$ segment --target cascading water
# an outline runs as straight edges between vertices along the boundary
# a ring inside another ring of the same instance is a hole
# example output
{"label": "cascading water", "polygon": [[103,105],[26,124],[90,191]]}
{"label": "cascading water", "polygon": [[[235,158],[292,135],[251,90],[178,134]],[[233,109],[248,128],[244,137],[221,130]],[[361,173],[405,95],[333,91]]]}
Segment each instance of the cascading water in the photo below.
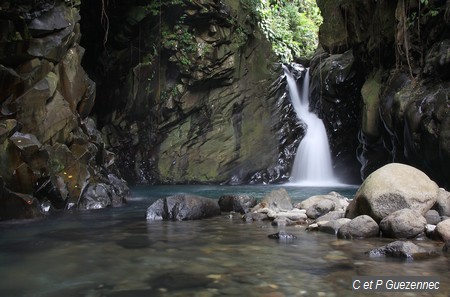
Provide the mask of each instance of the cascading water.
{"label": "cascading water", "polygon": [[325,186],[339,184],[333,173],[330,151],[327,135],[323,122],[317,115],[309,111],[309,67],[306,72],[304,78],[301,97],[299,93],[296,81],[287,67],[283,65],[283,67],[287,80],[290,97],[298,118],[302,120],[307,126],[307,131],[298,148],[294,162],[290,180],[291,183],[307,186]]}

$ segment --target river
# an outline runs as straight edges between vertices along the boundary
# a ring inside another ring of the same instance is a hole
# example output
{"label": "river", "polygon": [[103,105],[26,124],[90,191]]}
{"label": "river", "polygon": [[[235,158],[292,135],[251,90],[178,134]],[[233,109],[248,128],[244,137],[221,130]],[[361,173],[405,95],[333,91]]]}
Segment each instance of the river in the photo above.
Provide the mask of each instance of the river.
{"label": "river", "polygon": [[[295,235],[298,239],[285,242],[269,239],[268,235],[279,231],[268,222],[244,223],[238,214],[225,213],[217,217],[198,221],[168,222],[147,222],[145,218],[146,208],[158,198],[181,192],[194,193],[216,199],[225,194],[250,194],[260,198],[280,186],[142,186],[133,188],[133,196],[125,207],[53,215],[41,220],[0,222],[0,296],[76,297],[202,296],[361,296],[351,289],[352,276],[400,275],[411,276],[440,276],[441,288],[438,293],[427,293],[396,296],[450,296],[449,258],[444,256],[420,261],[404,261],[389,259],[370,259],[365,252],[392,241],[385,239],[355,240],[338,240],[332,235],[306,231],[304,226],[286,227],[285,231]],[[324,194],[334,190],[351,199],[357,187],[326,188],[306,188],[285,186],[293,201],[297,202],[315,194]],[[424,240],[417,244],[427,247],[438,249],[443,247],[440,243]],[[388,296],[382,294],[371,296]]]}

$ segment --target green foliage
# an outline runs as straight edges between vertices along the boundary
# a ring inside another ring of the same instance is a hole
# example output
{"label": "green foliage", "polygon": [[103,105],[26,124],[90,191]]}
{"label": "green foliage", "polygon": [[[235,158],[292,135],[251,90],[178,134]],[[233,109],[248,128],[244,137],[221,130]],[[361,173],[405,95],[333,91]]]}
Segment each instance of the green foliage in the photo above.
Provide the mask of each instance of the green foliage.
{"label": "green foliage", "polygon": [[171,6],[183,4],[183,0],[158,0],[156,1],[149,1],[150,3],[145,6],[146,9],[148,13],[152,14],[154,16],[158,15],[162,12],[160,11],[166,8],[170,8]]}
{"label": "green foliage", "polygon": [[420,24],[421,20],[426,20],[430,17],[436,17],[440,12],[440,8],[434,6],[428,1],[430,0],[420,0],[420,4],[419,9],[418,11],[410,11],[407,17],[407,24],[408,28],[418,28],[423,24]]}
{"label": "green foliage", "polygon": [[171,98],[177,98],[180,94],[178,88],[175,86],[174,86],[170,88],[162,91],[161,94],[161,101],[165,102]]}
{"label": "green foliage", "polygon": [[191,65],[191,58],[197,50],[197,43],[194,36],[192,32],[189,31],[189,26],[184,25],[184,17],[181,17],[177,24],[172,28],[163,28],[162,33],[162,46],[169,50],[170,50],[177,54],[175,56],[180,64],[187,67]]}
{"label": "green foliage", "polygon": [[318,41],[318,29],[322,21],[320,11],[316,4],[315,0],[241,0],[242,5],[248,9],[255,11],[261,28],[271,43],[274,51],[283,62],[287,62],[292,61],[294,57],[299,56],[309,57],[317,47]]}

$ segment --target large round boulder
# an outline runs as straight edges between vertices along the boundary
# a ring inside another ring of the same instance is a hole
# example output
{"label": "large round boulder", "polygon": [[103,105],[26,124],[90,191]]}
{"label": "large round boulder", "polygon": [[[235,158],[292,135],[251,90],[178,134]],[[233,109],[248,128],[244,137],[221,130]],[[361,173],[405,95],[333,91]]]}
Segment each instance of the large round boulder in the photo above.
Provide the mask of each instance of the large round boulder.
{"label": "large round boulder", "polygon": [[439,186],[421,171],[411,166],[397,163],[392,163],[382,167],[371,174],[363,183],[355,195],[355,197],[346,209],[346,218],[354,218],[363,214],[371,216],[376,222],[380,222],[383,218],[396,211],[406,208],[413,209],[424,215],[436,202],[439,191]]}
{"label": "large round boulder", "polygon": [[185,194],[179,194],[177,195],[171,196],[159,199],[150,206],[147,210],[147,214],[146,216],[147,220],[151,220],[155,221],[162,220],[176,220],[180,221],[185,220],[192,220],[206,218],[222,214],[217,200],[195,195]]}

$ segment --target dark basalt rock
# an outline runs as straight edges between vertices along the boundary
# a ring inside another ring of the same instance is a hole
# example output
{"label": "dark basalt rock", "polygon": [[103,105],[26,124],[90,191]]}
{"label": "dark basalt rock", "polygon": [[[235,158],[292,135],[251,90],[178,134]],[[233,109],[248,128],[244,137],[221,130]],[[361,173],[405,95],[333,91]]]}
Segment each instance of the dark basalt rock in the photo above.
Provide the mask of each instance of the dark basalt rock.
{"label": "dark basalt rock", "polygon": [[[357,176],[360,169],[360,178],[364,180],[373,172],[388,163],[395,162],[409,164],[422,170],[443,187],[449,187],[449,134],[448,98],[450,93],[449,78],[449,60],[448,8],[445,1],[433,1],[434,17],[426,17],[427,13],[416,4],[406,4],[402,1],[343,1],[322,0],[317,2],[324,18],[319,34],[320,46],[311,63],[312,73],[311,96],[315,109],[324,120],[330,139],[330,144],[335,160],[335,171],[344,176]],[[404,24],[399,18],[399,11],[403,12],[410,23]],[[357,159],[360,164],[353,163],[355,150]]]}
{"label": "dark basalt rock", "polygon": [[[109,205],[121,205],[129,192],[125,182],[110,174],[117,174],[113,156],[104,149],[104,142],[93,121],[88,118],[95,100],[95,83],[87,76],[81,64],[85,50],[77,44],[80,38],[79,25],[79,1],[46,0],[38,1],[21,0],[1,4],[2,24],[6,24],[0,48],[0,77],[3,82],[0,86],[0,170],[4,184],[4,194],[0,199],[0,205],[6,206],[0,219],[28,218],[75,207],[90,204],[103,207]],[[103,184],[108,194],[95,195],[93,188],[86,192],[88,185]],[[83,201],[82,192],[87,198]],[[109,203],[104,201],[108,195]]]}
{"label": "dark basalt rock", "polygon": [[19,219],[31,219],[38,218],[42,217],[42,212],[39,204],[37,199],[30,195],[19,193],[14,192],[5,187],[5,183],[0,176],[0,220]]}
{"label": "dark basalt rock", "polygon": [[180,221],[185,220],[193,220],[206,218],[219,215],[221,214],[220,208],[216,200],[200,196],[187,194],[179,194],[177,195],[159,199],[148,208],[146,218],[151,221],[166,220],[176,220]]}
{"label": "dark basalt rock", "polygon": [[329,136],[331,153],[335,156],[333,161],[335,174],[341,177],[343,181],[354,182],[358,180],[359,172],[359,165],[355,159],[355,152],[358,146],[358,129],[361,112],[360,104],[361,100],[361,87],[363,83],[362,77],[358,74],[360,69],[359,63],[352,50],[341,54],[331,55],[324,53],[318,52],[311,62],[310,109],[314,111],[323,121]]}
{"label": "dark basalt rock", "polygon": [[255,198],[251,196],[245,195],[225,195],[221,197],[220,197],[218,202],[221,209],[221,211],[228,212],[235,211],[233,212],[238,212],[244,214],[248,212],[249,210],[255,206],[257,202]]}
{"label": "dark basalt rock", "polygon": [[110,187],[102,183],[98,183],[96,184],[89,184],[83,193],[78,204],[78,208],[82,210],[99,209],[107,207],[113,205],[113,200],[111,191]]}

